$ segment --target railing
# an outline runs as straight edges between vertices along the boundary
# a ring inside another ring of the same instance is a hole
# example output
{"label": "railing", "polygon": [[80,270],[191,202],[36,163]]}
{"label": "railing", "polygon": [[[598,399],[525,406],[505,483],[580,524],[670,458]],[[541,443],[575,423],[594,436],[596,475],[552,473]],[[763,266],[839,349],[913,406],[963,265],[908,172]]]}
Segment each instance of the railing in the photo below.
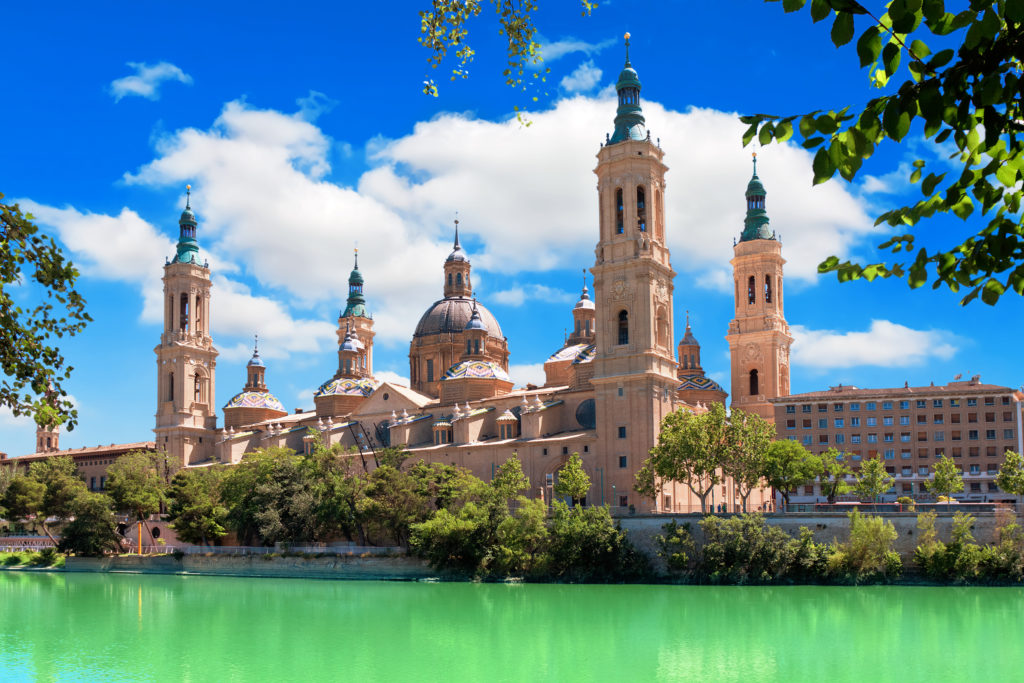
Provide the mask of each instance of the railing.
{"label": "railing", "polygon": [[[405,552],[402,547],[358,546],[295,546],[281,547],[235,546],[188,546],[177,549],[186,554],[246,555],[262,555],[275,553],[282,554],[315,554],[344,556],[361,555],[385,555]],[[174,548],[167,550],[167,546],[162,552],[174,552]]]}
{"label": "railing", "polygon": [[47,537],[31,536],[6,536],[0,538],[0,552],[12,552],[35,551],[55,546]]}

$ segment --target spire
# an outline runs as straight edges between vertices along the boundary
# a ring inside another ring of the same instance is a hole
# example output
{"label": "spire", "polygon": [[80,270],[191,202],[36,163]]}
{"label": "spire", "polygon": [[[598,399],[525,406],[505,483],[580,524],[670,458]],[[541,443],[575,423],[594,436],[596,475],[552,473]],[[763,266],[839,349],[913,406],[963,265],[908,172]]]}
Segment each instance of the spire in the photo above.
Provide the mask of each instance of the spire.
{"label": "spire", "polygon": [[698,342],[694,336],[691,328],[689,311],[687,309],[686,314],[686,324],[684,336],[681,344],[690,345],[698,345]]}
{"label": "spire", "polygon": [[248,364],[250,366],[264,366],[264,362],[262,360],[259,355],[258,348],[258,334],[255,334],[254,349],[253,355]]}
{"label": "spire", "polygon": [[750,241],[756,239],[774,239],[774,235],[769,228],[769,219],[765,207],[766,191],[757,174],[757,156],[755,151],[753,155],[753,172],[745,193],[747,205],[746,216],[744,222],[744,229],[740,238],[740,242]]}
{"label": "spire", "polygon": [[456,217],[454,221],[455,226],[455,230],[454,249],[460,249],[459,237],[458,228],[459,222],[458,217],[458,212],[456,212]]}
{"label": "spire", "polygon": [[178,263],[198,263],[198,244],[196,238],[197,221],[190,205],[190,195],[191,185],[186,186],[187,195],[186,206],[179,219],[179,239],[177,244],[176,255],[173,262]]}
{"label": "spire", "polygon": [[358,248],[354,248],[354,267],[350,274],[348,282],[349,286],[349,292],[345,308],[339,317],[343,318],[358,317],[369,318],[366,309],[366,300],[363,291],[364,279],[358,267]]}
{"label": "spire", "polygon": [[645,127],[645,120],[640,106],[639,97],[641,86],[637,73],[630,63],[629,56],[629,42],[630,34],[626,32],[625,37],[626,57],[624,67],[619,76],[616,85],[618,93],[618,105],[614,131],[607,144],[614,144],[628,139],[643,140],[647,138],[648,134]]}
{"label": "spire", "polygon": [[460,245],[459,232],[459,223],[458,214],[456,211],[456,217],[454,221],[455,229],[455,233],[453,246],[453,250],[447,258],[445,262],[460,261],[470,262],[469,261],[468,257]]}
{"label": "spire", "polygon": [[595,306],[593,301],[589,298],[589,290],[586,281],[586,269],[583,269],[583,287],[581,293],[580,298],[575,306],[576,309],[588,308],[593,310]]}

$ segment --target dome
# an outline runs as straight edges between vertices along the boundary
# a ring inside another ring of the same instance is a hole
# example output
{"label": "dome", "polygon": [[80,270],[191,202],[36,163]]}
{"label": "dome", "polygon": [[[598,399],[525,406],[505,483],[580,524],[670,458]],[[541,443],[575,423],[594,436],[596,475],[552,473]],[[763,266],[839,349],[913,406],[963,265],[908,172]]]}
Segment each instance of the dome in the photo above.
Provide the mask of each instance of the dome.
{"label": "dome", "polygon": [[374,390],[376,385],[371,379],[356,379],[342,378],[329,380],[319,387],[317,391],[314,393],[314,397],[338,395],[357,396],[369,396]]}
{"label": "dome", "polygon": [[[466,298],[446,298],[436,302],[423,314],[416,327],[413,338],[439,334],[449,334],[462,333],[472,316],[473,308],[473,300]],[[491,338],[504,339],[500,326],[495,318],[486,307],[481,304],[477,303],[478,313]]]}
{"label": "dome", "polygon": [[446,262],[460,261],[461,262],[469,262],[468,256],[464,250],[460,246],[456,246],[446,259]]}
{"label": "dome", "polygon": [[639,89],[642,87],[636,71],[628,61],[626,65],[620,73],[616,85],[617,90],[628,87]]}
{"label": "dome", "polygon": [[195,225],[197,221],[195,215],[191,209],[187,207],[182,213],[179,220],[179,224],[190,224]]}
{"label": "dome", "polygon": [[480,317],[476,303],[474,301],[474,305],[471,317],[465,326],[465,330],[482,330],[487,331],[487,328]]}
{"label": "dome", "polygon": [[272,394],[268,392],[254,391],[245,391],[234,396],[224,407],[224,409],[235,408],[257,408],[268,409],[283,412],[287,412],[280,401]]}
{"label": "dome", "polygon": [[681,381],[681,384],[677,387],[677,391],[686,390],[695,390],[714,391],[726,394],[728,393],[716,382],[702,375],[696,375],[684,376]]}
{"label": "dome", "polygon": [[587,346],[577,353],[573,363],[575,365],[592,362],[596,353],[596,344],[587,345]]}
{"label": "dome", "polygon": [[506,371],[498,364],[491,361],[471,360],[467,360],[458,363],[449,368],[442,380],[447,380],[464,378],[477,379],[495,379],[509,382],[511,381]]}
{"label": "dome", "polygon": [[595,305],[594,301],[588,298],[581,298],[576,304],[574,308],[577,310],[584,309],[595,310]]}
{"label": "dome", "polygon": [[587,344],[570,344],[563,347],[550,356],[545,362],[574,360],[583,352],[591,346]]}
{"label": "dome", "polygon": [[361,349],[361,345],[352,333],[351,329],[348,329],[344,340],[340,348],[341,351],[346,351],[356,353]]}
{"label": "dome", "polygon": [[360,284],[364,284],[364,279],[361,273],[358,268],[354,268],[351,272],[349,278],[349,285]]}
{"label": "dome", "polygon": [[247,365],[252,366],[264,367],[265,365],[261,358],[259,357],[258,353],[254,353],[253,357],[250,360]]}

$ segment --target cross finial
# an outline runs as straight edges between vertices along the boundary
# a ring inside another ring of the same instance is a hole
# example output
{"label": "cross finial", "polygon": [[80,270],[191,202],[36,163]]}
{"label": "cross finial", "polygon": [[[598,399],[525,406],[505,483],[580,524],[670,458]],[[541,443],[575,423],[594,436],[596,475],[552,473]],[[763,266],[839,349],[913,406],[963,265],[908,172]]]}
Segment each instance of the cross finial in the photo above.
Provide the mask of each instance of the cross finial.
{"label": "cross finial", "polygon": [[629,32],[627,32],[624,34],[626,53],[626,63],[629,64],[629,54],[630,38],[631,36]]}
{"label": "cross finial", "polygon": [[187,183],[186,187],[187,195],[186,209],[190,209],[190,197],[191,185]]}
{"label": "cross finial", "polygon": [[358,269],[358,246],[354,247],[354,269]]}
{"label": "cross finial", "polygon": [[258,334],[254,334],[254,354],[258,355]]}
{"label": "cross finial", "polygon": [[688,309],[686,312],[686,326],[689,330],[690,326],[690,313]]}
{"label": "cross finial", "polygon": [[458,225],[459,227],[458,210],[455,213],[455,218],[454,222],[455,226],[455,239],[454,246],[456,249],[460,247],[459,240]]}
{"label": "cross finial", "polygon": [[756,178],[757,173],[756,170],[757,157],[757,153],[756,152],[752,152],[753,168],[753,174]]}

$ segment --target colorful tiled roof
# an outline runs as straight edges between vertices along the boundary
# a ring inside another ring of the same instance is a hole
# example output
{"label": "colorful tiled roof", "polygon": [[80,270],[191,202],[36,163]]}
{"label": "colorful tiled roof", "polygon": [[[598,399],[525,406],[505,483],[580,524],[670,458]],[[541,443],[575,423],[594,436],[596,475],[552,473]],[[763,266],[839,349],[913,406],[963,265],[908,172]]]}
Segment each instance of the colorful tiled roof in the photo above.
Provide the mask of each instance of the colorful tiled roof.
{"label": "colorful tiled roof", "polygon": [[596,353],[596,345],[592,344],[587,346],[578,353],[573,361],[574,366],[576,364],[588,363],[592,361]]}
{"label": "colorful tiled roof", "polygon": [[330,379],[317,389],[313,397],[337,395],[360,396],[367,397],[374,391],[376,385],[373,380],[366,378],[358,379],[346,378]]}
{"label": "colorful tiled roof", "polygon": [[235,408],[260,408],[273,410],[281,412],[287,412],[281,402],[272,394],[268,392],[252,391],[245,391],[233,397],[224,407],[224,409]]}
{"label": "colorful tiled roof", "polygon": [[563,347],[548,358],[547,362],[556,361],[574,360],[579,354],[587,349],[591,345],[583,344],[570,344]]}
{"label": "colorful tiled roof", "polygon": [[681,384],[677,387],[677,391],[684,390],[701,390],[722,392],[727,393],[718,383],[703,375],[691,375],[682,377]]}
{"label": "colorful tiled roof", "polygon": [[495,379],[505,381],[510,381],[508,374],[500,365],[491,361],[473,360],[466,360],[453,365],[445,374],[443,380],[457,379],[461,378],[482,379]]}

